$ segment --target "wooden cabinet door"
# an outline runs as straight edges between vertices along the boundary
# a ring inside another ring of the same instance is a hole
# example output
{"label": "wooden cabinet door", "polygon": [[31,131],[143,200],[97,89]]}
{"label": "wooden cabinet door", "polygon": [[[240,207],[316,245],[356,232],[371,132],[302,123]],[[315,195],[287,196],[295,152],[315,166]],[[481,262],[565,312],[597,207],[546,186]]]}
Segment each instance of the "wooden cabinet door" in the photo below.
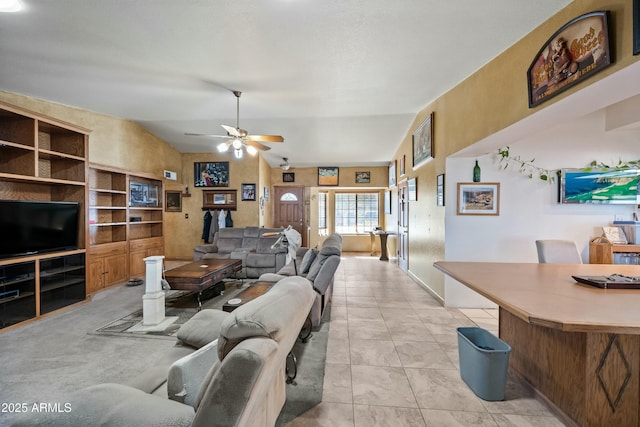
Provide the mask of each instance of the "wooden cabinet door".
{"label": "wooden cabinet door", "polygon": [[117,283],[126,281],[128,278],[128,267],[127,269],[128,260],[126,254],[122,254],[104,258],[104,285],[107,286]]}
{"label": "wooden cabinet door", "polygon": [[88,274],[87,293],[89,294],[97,291],[105,287],[103,271],[103,258],[98,258],[96,259],[92,259],[88,264]]}
{"label": "wooden cabinet door", "polygon": [[146,268],[144,260],[146,256],[146,250],[141,250],[139,251],[134,251],[129,254],[129,261],[130,271],[129,276],[132,278],[144,277],[145,275]]}

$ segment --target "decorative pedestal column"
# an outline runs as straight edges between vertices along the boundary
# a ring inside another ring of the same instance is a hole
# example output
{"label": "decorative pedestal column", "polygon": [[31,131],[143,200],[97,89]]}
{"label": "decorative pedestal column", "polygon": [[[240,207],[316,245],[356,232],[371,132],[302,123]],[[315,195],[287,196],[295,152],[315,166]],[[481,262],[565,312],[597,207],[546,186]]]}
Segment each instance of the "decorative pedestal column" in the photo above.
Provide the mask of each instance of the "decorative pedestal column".
{"label": "decorative pedestal column", "polygon": [[145,293],[142,298],[143,302],[143,321],[128,330],[132,332],[143,331],[162,331],[178,319],[178,316],[169,317],[165,317],[165,293],[161,284],[163,269],[163,262],[164,256],[151,256],[144,259],[146,266]]}
{"label": "decorative pedestal column", "polygon": [[146,266],[145,294],[143,296],[143,326],[149,326],[157,325],[165,319],[165,295],[161,285],[163,262],[164,256],[151,256],[144,259]]}

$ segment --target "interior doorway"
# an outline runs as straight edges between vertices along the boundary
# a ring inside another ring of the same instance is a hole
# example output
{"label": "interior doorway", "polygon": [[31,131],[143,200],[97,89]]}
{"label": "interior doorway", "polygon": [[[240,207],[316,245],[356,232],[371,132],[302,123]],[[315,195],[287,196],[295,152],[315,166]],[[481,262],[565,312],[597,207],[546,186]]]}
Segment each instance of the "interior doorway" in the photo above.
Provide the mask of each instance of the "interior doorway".
{"label": "interior doorway", "polygon": [[398,264],[399,268],[405,272],[408,272],[409,236],[409,218],[408,183],[405,179],[405,181],[398,183],[398,222],[397,239]]}
{"label": "interior doorway", "polygon": [[285,228],[290,225],[302,235],[302,246],[307,246],[307,235],[305,227],[304,202],[304,187],[300,186],[278,186],[274,188],[274,226]]}

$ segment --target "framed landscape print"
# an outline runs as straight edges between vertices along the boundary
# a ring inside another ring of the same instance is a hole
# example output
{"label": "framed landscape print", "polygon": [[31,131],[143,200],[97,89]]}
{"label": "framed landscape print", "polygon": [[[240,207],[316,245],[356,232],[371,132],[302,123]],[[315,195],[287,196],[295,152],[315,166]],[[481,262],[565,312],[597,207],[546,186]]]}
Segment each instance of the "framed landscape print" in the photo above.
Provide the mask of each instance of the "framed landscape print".
{"label": "framed landscape print", "polygon": [[229,162],[194,162],[194,183],[195,187],[229,187]]}
{"label": "framed landscape print", "polygon": [[355,174],[355,182],[358,183],[370,183],[370,171],[356,171]]}
{"label": "framed landscape print", "polygon": [[283,172],[282,174],[282,178],[283,182],[291,183],[295,182],[295,173],[291,172]]}
{"label": "framed landscape print", "polygon": [[338,186],[339,182],[339,167],[318,167],[318,186]]}
{"label": "framed landscape print", "polygon": [[413,166],[414,170],[434,157],[433,131],[433,125],[434,113],[432,112],[416,130],[413,134],[412,139],[413,161]]}
{"label": "framed landscape print", "polygon": [[457,209],[457,215],[499,215],[499,195],[500,183],[458,183],[457,188],[458,192],[457,197],[458,200]]}

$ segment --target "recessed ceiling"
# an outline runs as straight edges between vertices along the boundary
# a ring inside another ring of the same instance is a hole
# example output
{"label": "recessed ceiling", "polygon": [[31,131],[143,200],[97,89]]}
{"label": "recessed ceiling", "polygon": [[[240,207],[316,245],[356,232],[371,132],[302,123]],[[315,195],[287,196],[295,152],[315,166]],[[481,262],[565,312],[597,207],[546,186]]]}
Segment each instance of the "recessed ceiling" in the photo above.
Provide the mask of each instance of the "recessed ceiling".
{"label": "recessed ceiling", "polygon": [[0,16],[0,89],[67,105],[133,120],[183,152],[215,152],[216,140],[183,135],[187,132],[221,134],[221,124],[236,125],[236,100],[231,90],[243,91],[240,106],[240,126],[253,134],[275,134],[284,136],[285,143],[272,145],[264,157],[276,168],[286,156],[292,166],[332,165],[337,166],[386,165],[419,111],[571,2],[567,0],[450,0],[365,0],[265,0],[259,1],[217,0],[55,0],[24,0],[24,11]]}

